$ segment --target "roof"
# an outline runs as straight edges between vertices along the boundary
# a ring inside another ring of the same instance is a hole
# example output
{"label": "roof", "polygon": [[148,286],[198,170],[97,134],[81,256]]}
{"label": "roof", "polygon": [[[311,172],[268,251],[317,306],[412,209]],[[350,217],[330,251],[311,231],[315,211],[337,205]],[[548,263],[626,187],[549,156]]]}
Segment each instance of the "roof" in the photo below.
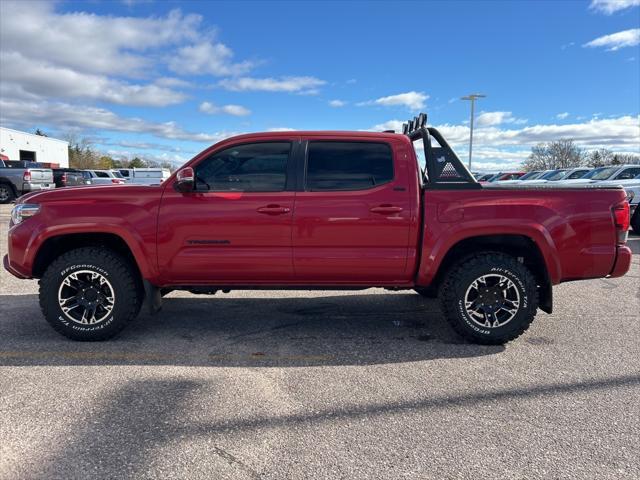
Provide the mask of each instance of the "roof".
{"label": "roof", "polygon": [[397,133],[372,132],[368,131],[306,131],[286,130],[288,131],[264,132],[260,132],[243,134],[227,138],[223,141],[249,140],[253,138],[262,138],[266,137],[275,138],[289,138],[299,136],[320,136],[343,137],[379,138],[396,138],[400,137],[409,138],[404,135]]}
{"label": "roof", "polygon": [[63,143],[67,145],[70,143],[64,140],[51,137],[38,135],[28,132],[21,131],[8,128],[4,127],[0,127],[0,131],[6,131],[7,133],[11,133],[20,135],[24,135],[37,138],[37,139],[47,141],[53,141]]}

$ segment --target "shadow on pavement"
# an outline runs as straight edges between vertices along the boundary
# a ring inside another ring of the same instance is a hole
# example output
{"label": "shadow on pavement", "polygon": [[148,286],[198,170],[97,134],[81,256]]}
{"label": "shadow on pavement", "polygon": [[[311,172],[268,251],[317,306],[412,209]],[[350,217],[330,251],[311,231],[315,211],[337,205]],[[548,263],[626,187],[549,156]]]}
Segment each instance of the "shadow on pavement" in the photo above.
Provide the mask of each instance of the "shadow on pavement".
{"label": "shadow on pavement", "polygon": [[280,415],[251,415],[215,420],[198,420],[188,415],[189,406],[198,396],[207,394],[207,383],[177,379],[128,381],[117,391],[101,400],[100,409],[92,415],[90,421],[80,422],[67,442],[49,454],[49,458],[30,466],[30,478],[41,478],[62,473],[68,478],[83,478],[90,474],[105,478],[137,478],[148,473],[153,453],[179,441],[188,444],[196,439],[201,439],[199,454],[211,460],[215,458],[234,469],[243,478],[262,478],[257,466],[253,467],[238,456],[220,446],[225,444],[222,436],[230,433],[250,437],[249,432],[265,434],[264,429],[279,429],[298,432],[303,428],[310,428],[326,422],[356,421],[362,418],[372,420],[380,416],[433,412],[457,407],[482,410],[483,406],[498,402],[525,399],[553,398],[623,388],[634,388],[640,386],[640,375],[628,375],[609,378],[496,390],[481,392],[455,393],[405,401],[342,406],[330,405],[323,409]]}
{"label": "shadow on pavement", "polygon": [[299,298],[178,297],[165,299],[163,311],[156,316],[142,315],[112,341],[93,343],[73,342],[54,332],[45,321],[40,312],[36,295],[0,296],[0,365],[66,365],[125,364],[227,366],[262,366],[359,365],[395,363],[429,360],[440,358],[460,358],[497,354],[505,349],[501,346],[483,346],[468,344],[458,338],[445,322],[435,300],[429,300],[413,293],[400,294],[363,294]]}

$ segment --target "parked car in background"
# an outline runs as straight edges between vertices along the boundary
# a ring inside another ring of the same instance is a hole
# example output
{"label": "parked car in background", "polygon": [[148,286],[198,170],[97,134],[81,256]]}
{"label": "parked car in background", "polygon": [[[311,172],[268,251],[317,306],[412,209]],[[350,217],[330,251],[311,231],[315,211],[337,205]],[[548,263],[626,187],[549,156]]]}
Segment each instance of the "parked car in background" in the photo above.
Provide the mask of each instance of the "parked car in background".
{"label": "parked car in background", "polygon": [[116,173],[109,170],[85,170],[90,176],[91,183],[97,185],[125,184],[126,181],[119,172]]}
{"label": "parked car in background", "polygon": [[69,168],[52,168],[54,181],[57,188],[87,185],[92,184],[91,177],[81,170]]}
{"label": "parked car in background", "polygon": [[488,180],[490,182],[503,181],[512,180],[516,180],[525,175],[527,173],[525,172],[506,172],[502,173],[502,172],[495,175]]}
{"label": "parked car in background", "polygon": [[542,175],[549,171],[546,170],[544,171],[532,171],[528,172],[516,179],[506,180],[500,180],[494,183],[498,185],[511,184],[518,184],[524,182],[533,180],[538,178]]}
{"label": "parked car in background", "polygon": [[532,183],[543,183],[560,181],[566,179],[574,179],[581,178],[591,170],[586,167],[580,167],[578,168],[570,168],[558,169],[547,171],[535,179],[531,180]]}
{"label": "parked car in background", "polygon": [[617,166],[612,166],[600,167],[592,170],[580,178],[564,180],[563,182],[575,184],[586,183],[584,184],[606,181],[633,179],[635,177],[640,174],[640,165],[619,165]]}
{"label": "parked car in background", "polygon": [[53,173],[51,169],[41,168],[36,162],[14,161],[6,161],[0,160],[0,203],[9,203],[19,196],[34,191],[54,189],[55,185],[53,178]]}
{"label": "parked car in background", "polygon": [[621,186],[624,188],[627,195],[627,199],[630,205],[630,225],[635,233],[640,234],[640,174],[632,179],[628,179],[607,181],[599,182],[603,185]]}
{"label": "parked car in background", "polygon": [[120,173],[129,183],[147,185],[158,185],[170,177],[171,173],[169,169],[165,168],[155,168],[152,167],[148,168],[120,169],[115,170]]}
{"label": "parked car in background", "polygon": [[496,175],[495,171],[494,173],[483,173],[479,174],[476,176],[476,180],[479,182],[486,182],[490,179]]}

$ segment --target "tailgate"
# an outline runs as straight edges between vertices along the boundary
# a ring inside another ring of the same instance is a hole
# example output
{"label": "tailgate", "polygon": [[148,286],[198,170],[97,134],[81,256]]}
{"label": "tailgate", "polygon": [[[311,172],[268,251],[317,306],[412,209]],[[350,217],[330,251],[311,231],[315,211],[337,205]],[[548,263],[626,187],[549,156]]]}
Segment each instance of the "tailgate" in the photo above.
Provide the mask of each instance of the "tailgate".
{"label": "tailgate", "polygon": [[31,183],[53,183],[53,171],[50,169],[45,169],[31,168],[26,170],[31,173]]}

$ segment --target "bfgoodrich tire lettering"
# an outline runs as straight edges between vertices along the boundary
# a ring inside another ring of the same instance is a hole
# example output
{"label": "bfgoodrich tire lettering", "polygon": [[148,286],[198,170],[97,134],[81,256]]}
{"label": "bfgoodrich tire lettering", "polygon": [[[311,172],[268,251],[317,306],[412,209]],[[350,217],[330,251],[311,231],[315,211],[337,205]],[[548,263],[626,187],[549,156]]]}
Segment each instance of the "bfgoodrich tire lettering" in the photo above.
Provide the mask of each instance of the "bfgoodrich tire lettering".
{"label": "bfgoodrich tire lettering", "polygon": [[[472,256],[453,266],[449,271],[441,288],[442,309],[448,322],[457,333],[474,343],[489,344],[503,344],[516,338],[528,329],[536,314],[538,303],[537,287],[534,275],[513,257],[500,253],[485,253]],[[474,289],[483,293],[470,297],[468,293]]]}
{"label": "bfgoodrich tire lettering", "polygon": [[[96,341],[108,339],[116,335],[132,320],[136,317],[140,309],[142,298],[139,282],[131,265],[124,258],[109,250],[97,247],[87,247],[70,251],[60,256],[48,267],[40,281],[40,307],[47,321],[56,331],[69,338],[82,341]],[[64,311],[65,303],[61,298],[72,296],[76,293],[82,304],[79,308],[95,314],[79,316],[76,311]],[[96,291],[88,291],[93,295],[85,300],[82,291],[92,289],[91,278],[95,278]],[[96,307],[101,301],[106,307],[100,307],[96,315]]]}

